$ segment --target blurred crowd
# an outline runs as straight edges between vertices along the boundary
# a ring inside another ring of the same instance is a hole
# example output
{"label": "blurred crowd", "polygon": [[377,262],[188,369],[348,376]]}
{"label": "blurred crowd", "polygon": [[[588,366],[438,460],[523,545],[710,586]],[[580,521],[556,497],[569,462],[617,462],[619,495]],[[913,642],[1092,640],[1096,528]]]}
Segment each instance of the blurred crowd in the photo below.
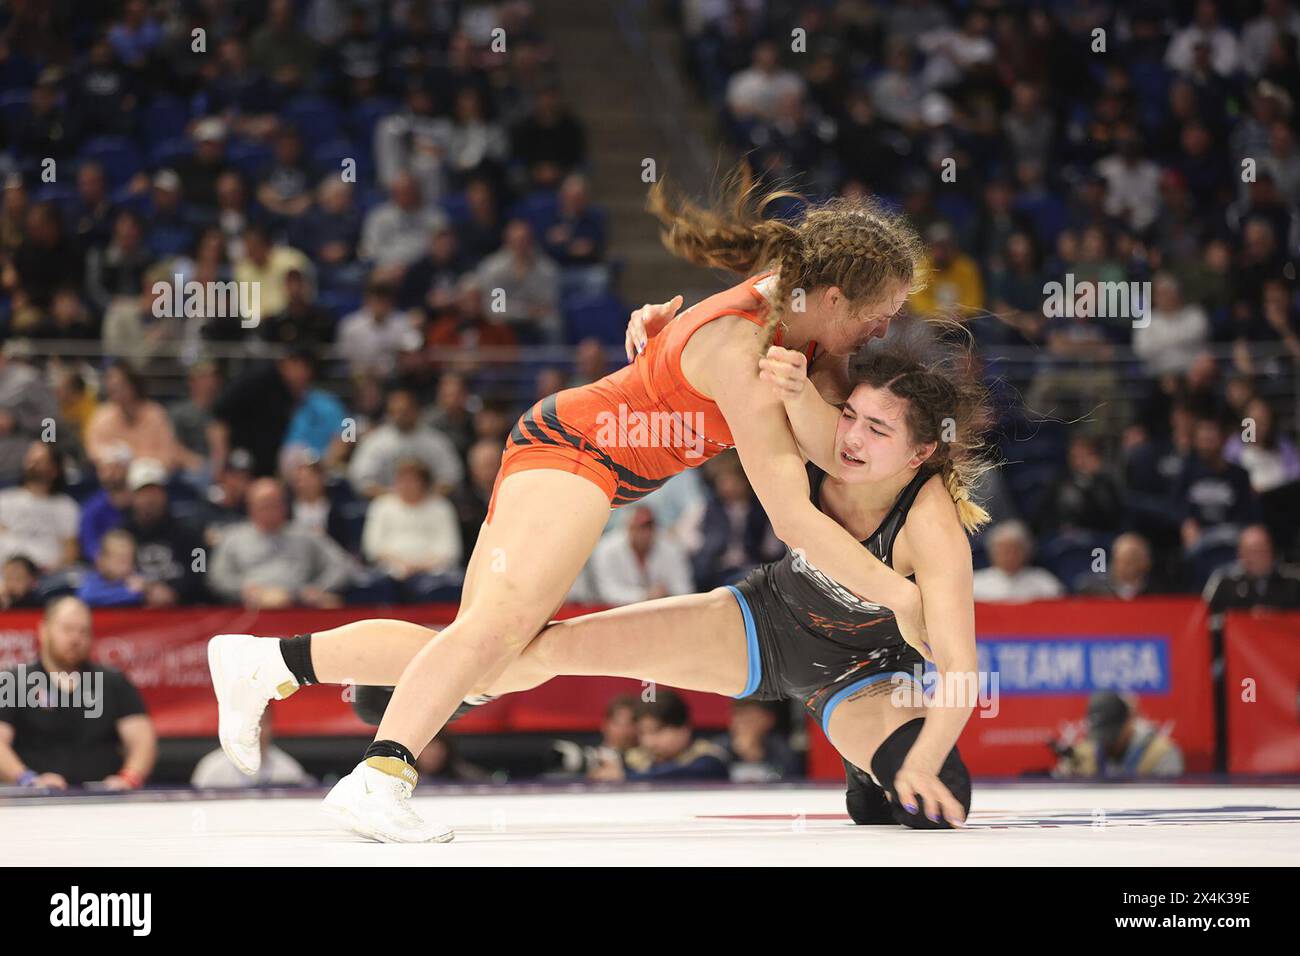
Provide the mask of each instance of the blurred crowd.
{"label": "blurred crowd", "polygon": [[[0,10],[0,606],[26,607],[75,593],[94,606],[162,606],[216,602],[262,607],[454,600],[493,486],[505,437],[520,409],[537,398],[605,375],[627,313],[613,295],[618,267],[606,257],[606,213],[589,194],[583,125],[564,102],[542,14],[526,2],[132,0],[95,6],[55,0]],[[722,119],[723,132],[773,182],[792,178],[812,196],[874,192],[905,211],[927,239],[929,286],[910,307],[967,320],[1000,415],[991,453],[1002,463],[980,490],[996,521],[975,541],[980,600],[1203,591],[1213,603],[1295,606],[1300,586],[1286,563],[1300,559],[1300,459],[1295,432],[1300,323],[1295,280],[1300,163],[1295,144],[1300,14],[1284,0],[1249,3],[895,3],[684,0],[673,5],[689,75]],[[726,455],[674,479],[636,508],[619,509],[570,599],[612,605],[713,587],[783,553],[736,460]],[[185,308],[184,290],[189,282],[257,284],[258,315]],[[1102,284],[1151,283],[1117,315],[1084,302]],[[1047,282],[1067,285],[1065,315],[1045,308]]]}
{"label": "blurred crowd", "polygon": [[[984,488],[997,524],[977,542],[977,597],[1023,600],[1069,593],[1139,594],[1154,591],[1246,592],[1295,607],[1296,580],[1274,580],[1279,562],[1300,560],[1300,458],[1296,434],[1300,317],[1295,268],[1300,239],[1300,149],[1297,145],[1300,12],[1289,0],[1084,2],[898,0],[891,3],[679,0],[684,55],[697,88],[720,113],[727,137],[775,181],[792,181],[817,195],[876,193],[907,213],[927,242],[930,285],[910,303],[918,312],[959,317],[973,330],[1000,415],[995,454],[1004,464]],[[1226,588],[1211,576],[1233,562],[1244,588]],[[1054,309],[1048,283],[1061,289]]]}

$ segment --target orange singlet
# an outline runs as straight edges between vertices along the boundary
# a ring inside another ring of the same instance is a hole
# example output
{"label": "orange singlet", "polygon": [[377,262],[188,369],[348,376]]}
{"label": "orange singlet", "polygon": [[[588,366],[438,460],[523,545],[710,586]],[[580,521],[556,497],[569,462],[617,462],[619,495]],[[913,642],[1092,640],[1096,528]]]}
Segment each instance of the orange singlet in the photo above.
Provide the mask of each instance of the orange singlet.
{"label": "orange singlet", "polygon": [[[761,326],[768,303],[754,286],[768,276],[758,275],[706,299],[676,317],[649,342],[635,362],[591,384],[558,392],[533,405],[516,423],[507,443],[486,518],[492,520],[497,492],[506,475],[545,467],[581,475],[602,488],[615,508],[633,502],[660,487],[674,475],[734,446],[732,436],[718,405],[688,384],[681,370],[681,354],[687,342],[700,327],[724,315],[738,315]],[[816,343],[808,347],[810,361]]]}

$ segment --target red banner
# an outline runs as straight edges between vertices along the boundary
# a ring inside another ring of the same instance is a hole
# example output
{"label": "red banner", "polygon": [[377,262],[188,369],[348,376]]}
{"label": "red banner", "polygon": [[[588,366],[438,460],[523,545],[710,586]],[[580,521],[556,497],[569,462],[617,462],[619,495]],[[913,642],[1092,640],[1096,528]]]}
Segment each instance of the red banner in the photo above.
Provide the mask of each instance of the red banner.
{"label": "red banner", "polygon": [[[313,633],[374,616],[399,617],[435,628],[447,625],[455,616],[455,605],[424,605],[382,609],[350,608],[335,610],[299,609],[255,612],[233,607],[158,610],[102,609],[94,611],[93,659],[126,673],[142,694],[160,736],[216,736],[217,711],[207,666],[206,643],[214,633],[245,633],[286,636],[299,633]],[[583,731],[599,729],[607,702],[617,694],[641,695],[641,682],[617,678],[560,677],[537,689],[501,699],[467,715],[455,725],[458,732]],[[338,686],[315,686],[300,690],[291,700],[271,707],[276,734],[284,736],[369,735],[373,729],[356,718],[351,706],[352,689]],[[39,611],[0,612],[0,671],[36,659]],[[683,691],[697,725],[709,728],[725,727],[730,709],[727,698]],[[569,607],[558,616],[573,616],[587,609]]]}
{"label": "red banner", "polygon": [[[1045,773],[1056,763],[1048,743],[1081,726],[1090,694],[1097,689],[1112,689],[1137,695],[1142,716],[1166,727],[1183,752],[1187,772],[1211,771],[1214,743],[1210,647],[1204,603],[1194,598],[1151,598],[1134,600],[1076,599],[1015,604],[976,604],[976,623],[981,675],[980,702],[958,742],[965,763],[976,776],[1016,776]],[[810,775],[826,779],[842,779],[842,763],[819,728],[810,730]]]}
{"label": "red banner", "polygon": [[1230,612],[1226,618],[1224,635],[1226,664],[1225,685],[1230,773],[1300,773],[1300,613],[1266,612]]}

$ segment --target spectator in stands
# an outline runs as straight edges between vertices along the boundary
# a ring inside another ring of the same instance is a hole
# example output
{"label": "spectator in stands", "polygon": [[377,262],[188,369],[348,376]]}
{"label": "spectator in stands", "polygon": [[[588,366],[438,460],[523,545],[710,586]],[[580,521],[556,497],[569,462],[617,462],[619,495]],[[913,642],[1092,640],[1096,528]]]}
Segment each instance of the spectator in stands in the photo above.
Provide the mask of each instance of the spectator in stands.
{"label": "spectator in stands", "polygon": [[243,256],[235,260],[233,270],[236,281],[255,283],[260,290],[260,313],[256,316],[245,316],[246,320],[255,318],[259,322],[284,312],[289,304],[289,294],[286,281],[289,273],[295,271],[308,278],[314,274],[311,263],[301,251],[282,244],[272,244],[269,233],[261,225],[249,224],[242,231]]}
{"label": "spectator in stands", "polygon": [[574,172],[565,178],[559,190],[558,205],[554,219],[545,229],[543,238],[545,251],[553,260],[563,266],[585,265],[601,261],[605,245],[605,225],[603,212],[591,205],[589,189],[586,178]]}
{"label": "spectator in stands", "polygon": [[729,777],[736,783],[774,782],[800,776],[799,760],[784,735],[777,730],[777,714],[773,702],[746,699],[737,701],[733,704],[728,734],[717,742],[729,752]]}
{"label": "spectator in stands", "polygon": [[227,131],[225,122],[218,117],[208,117],[197,122],[192,129],[191,136],[195,147],[193,154],[177,162],[176,170],[181,182],[183,202],[212,212],[217,208],[217,182],[220,175],[228,169],[226,162],[226,145]]}
{"label": "spectator in stands", "polygon": [[1194,20],[1173,36],[1166,51],[1164,64],[1177,73],[1192,74],[1196,63],[1196,55],[1198,47],[1209,47],[1209,62],[1216,73],[1223,77],[1228,77],[1236,73],[1240,65],[1239,41],[1236,35],[1221,23],[1217,6],[1212,0],[1199,0],[1195,8]]}
{"label": "spectator in stands", "polygon": [[252,468],[256,475],[273,475],[278,471],[280,449],[296,409],[311,388],[315,375],[315,361],[311,350],[300,348],[273,362],[253,367],[225,386],[212,409],[212,422],[207,432],[213,472],[219,475],[224,467],[230,448],[243,448],[252,455]]}
{"label": "spectator in stands", "polygon": [[696,542],[692,548],[691,561],[696,588],[704,591],[735,581],[757,565],[780,557],[785,548],[774,535],[767,517],[752,489],[735,455],[723,455],[705,465],[712,484],[705,495],[705,504],[692,537]]}
{"label": "spectator in stands", "polygon": [[164,168],[154,174],[146,223],[146,244],[153,254],[161,257],[188,253],[194,246],[198,230],[195,213],[185,202],[182,193],[182,183],[179,175],[172,169]]}
{"label": "spectator in stands", "polygon": [[1117,536],[1111,548],[1109,564],[1102,573],[1084,572],[1073,581],[1073,589],[1077,594],[1113,597],[1128,600],[1151,593],[1152,554],[1149,543],[1140,534],[1129,532]]}
{"label": "spectator in stands", "polygon": [[602,762],[588,774],[591,780],[620,780],[685,781],[724,780],[728,778],[728,756],[725,750],[712,742],[695,737],[688,708],[684,700],[670,689],[658,688],[652,700],[640,703],[637,708],[638,745],[623,756],[622,760],[606,755]]}
{"label": "spectator in stands", "polygon": [[244,521],[247,516],[247,492],[254,478],[254,461],[251,454],[245,449],[237,448],[231,451],[216,476],[214,483],[208,492],[208,500],[202,512],[202,525],[204,529],[204,542],[210,547],[215,547],[226,530]]}
{"label": "spectator in stands", "polygon": [[[76,195],[70,208],[71,230],[81,248],[87,249],[105,246],[110,239],[113,226],[113,215],[117,210],[109,195],[109,188],[103,164],[93,160],[83,160],[77,166]],[[99,53],[101,48],[98,43],[92,49],[92,59]]]}
{"label": "spectator in stands", "polygon": [[411,173],[403,171],[394,176],[389,189],[389,200],[373,208],[365,217],[359,251],[361,257],[375,265],[377,278],[385,281],[399,281],[404,270],[422,256],[427,246],[428,236],[445,225],[445,215],[427,203],[416,180]]}
{"label": "spectator in stands", "polygon": [[957,248],[955,232],[949,223],[940,222],[932,225],[926,232],[928,247],[927,271],[930,278],[926,288],[912,297],[912,307],[919,315],[960,317],[984,309],[984,290],[978,267],[973,260]]}
{"label": "spectator in stands", "polygon": [[186,377],[187,398],[169,407],[168,413],[178,441],[194,458],[206,460],[209,454],[208,430],[213,420],[212,411],[222,387],[222,377],[215,363],[208,360],[202,360],[189,367]]}
{"label": "spectator in stands", "polygon": [[205,600],[206,555],[200,529],[173,512],[166,486],[166,472],[160,462],[145,457],[132,461],[125,478],[131,501],[122,527],[134,540],[136,567],[144,582],[143,599],[147,607],[161,607],[200,603]]}
{"label": "spectator in stands", "polygon": [[397,462],[393,490],[376,496],[368,506],[362,538],[362,551],[368,563],[377,566],[396,582],[404,599],[413,601],[424,599],[451,579],[447,576],[461,565],[464,552],[455,509],[445,497],[433,489],[429,467],[421,460],[408,458]]}
{"label": "spectator in stands", "polygon": [[214,749],[199,760],[190,778],[190,785],[197,789],[245,789],[261,787],[281,787],[285,788],[314,786],[316,782],[305,770],[298,761],[274,743],[273,726],[273,712],[269,707],[262,721],[260,735],[261,763],[256,773],[250,777],[233,764],[221,748]]}
{"label": "spectator in stands", "polygon": [[272,164],[263,174],[256,190],[256,201],[271,214],[286,223],[305,214],[312,204],[311,175],[304,153],[302,137],[296,129],[286,126],[277,133],[274,140]]}
{"label": "spectator in stands", "polygon": [[55,395],[37,370],[27,364],[11,358],[12,344],[0,343],[0,485],[11,484],[21,476],[24,461],[23,454],[31,440],[36,438],[56,420],[58,411]]}
{"label": "spectator in stands", "polygon": [[128,531],[118,528],[104,534],[93,568],[83,576],[76,595],[90,607],[135,607],[144,603],[145,580],[137,573],[135,541]]}
{"label": "spectator in stands", "polygon": [[506,133],[502,126],[488,115],[488,107],[483,93],[476,86],[462,86],[455,94],[450,125],[443,147],[448,172],[454,184],[463,185],[474,175],[486,175],[492,178],[498,177],[507,154],[508,142]]}
{"label": "spectator in stands", "polygon": [[379,184],[390,188],[401,173],[410,174],[417,182],[422,196],[429,202],[439,201],[448,189],[445,150],[451,129],[448,120],[438,115],[432,89],[420,79],[408,85],[404,109],[381,118],[375,126],[373,147]]}
{"label": "spectator in stands", "polygon": [[338,338],[341,353],[347,357],[353,375],[370,374],[386,377],[395,371],[400,353],[416,351],[422,342],[411,313],[396,309],[396,291],[394,286],[373,277],[366,289],[361,308],[344,318],[339,325]]}
{"label": "spectator in stands", "polygon": [[129,448],[122,442],[104,447],[94,463],[99,490],[84,503],[81,510],[78,539],[82,557],[93,561],[98,553],[100,541],[106,532],[121,526],[130,505],[131,495],[127,485],[128,469],[133,457]]}
{"label": "spectator in stands", "polygon": [[455,225],[458,243],[468,263],[477,263],[501,247],[503,239],[505,223],[501,210],[501,203],[492,183],[486,177],[476,177],[469,182],[464,191],[467,212]]}
{"label": "spectator in stands", "polygon": [[486,519],[488,506],[500,466],[503,450],[502,443],[492,439],[479,439],[473,443],[467,454],[467,480],[463,482],[453,491],[451,499],[456,509],[465,553],[471,553],[482,525]]}
{"label": "spectator in stands", "polygon": [[799,74],[781,67],[779,49],[775,42],[763,41],[754,46],[751,67],[732,76],[727,86],[726,102],[733,116],[740,121],[750,120],[771,121],[777,118],[779,104],[790,96],[802,97],[805,85]]}
{"label": "spectator in stands", "polygon": [[568,383],[568,387],[579,387],[603,378],[609,371],[604,345],[598,339],[588,338],[578,343],[574,355],[575,366],[573,376]]}
{"label": "spectator in stands", "polygon": [[19,307],[48,308],[56,290],[65,286],[80,292],[83,277],[80,265],[69,271],[67,263],[80,263],[81,257],[65,233],[61,215],[53,203],[37,203],[26,213],[25,237],[14,251],[0,275],[0,289],[15,298],[13,305],[15,312]]}
{"label": "spectator in stands", "polygon": [[1258,502],[1251,488],[1249,475],[1244,469],[1227,461],[1224,456],[1225,432],[1222,422],[1213,415],[1202,414],[1195,422],[1193,437],[1193,454],[1186,460],[1178,482],[1177,499],[1183,504],[1185,515],[1181,528],[1182,543],[1187,554],[1235,542],[1242,528],[1258,519]]}
{"label": "spectator in stands", "polygon": [[1153,306],[1144,324],[1135,324],[1133,335],[1133,349],[1142,360],[1146,371],[1153,376],[1186,373],[1207,344],[1210,331],[1209,322],[1204,310],[1199,305],[1184,303],[1178,281],[1169,271],[1156,274],[1153,286]]}
{"label": "spectator in stands", "polygon": [[355,287],[364,269],[356,260],[362,225],[361,215],[355,204],[354,187],[333,173],[322,178],[316,190],[316,202],[308,212],[291,227],[294,244],[322,266],[322,281],[328,278],[332,283]]}
{"label": "spectator in stands", "polygon": [[1252,489],[1258,496],[1300,479],[1300,452],[1292,440],[1280,433],[1273,407],[1267,399],[1257,396],[1246,403],[1241,433],[1232,435],[1225,451],[1225,459],[1245,469],[1249,476]]}
{"label": "spectator in stands", "polygon": [[1300,576],[1292,569],[1281,566],[1277,561],[1271,536],[1263,525],[1249,525],[1240,532],[1237,544],[1237,561],[1222,567],[1212,574],[1204,589],[1203,596],[1212,614],[1218,615],[1233,609],[1266,608],[1300,610]]}
{"label": "spectator in stands", "polygon": [[61,453],[50,443],[35,441],[30,443],[23,458],[23,477],[20,486],[0,490],[0,560],[20,553],[32,560],[44,575],[73,565],[78,556],[77,537],[80,509],[76,502],[64,492],[65,480]]}
{"label": "spectator in stands", "polygon": [[987,532],[986,537],[991,566],[975,572],[973,581],[975,599],[981,602],[1016,603],[1060,597],[1065,593],[1061,582],[1045,569],[1027,565],[1033,548],[1033,541],[1026,526],[1018,520],[1008,520],[996,524]]}
{"label": "spectator in stands", "polygon": [[383,424],[374,429],[359,443],[348,469],[349,482],[358,494],[370,499],[393,489],[398,462],[411,458],[422,462],[429,468],[435,486],[444,492],[459,485],[463,475],[461,460],[450,440],[440,432],[419,423],[419,403],[414,391],[400,385],[389,392],[386,405],[386,418]]}
{"label": "spectator in stands", "polygon": [[445,372],[439,379],[433,405],[422,414],[422,423],[439,431],[448,437],[462,456],[467,456],[474,439],[472,417],[469,407],[471,397],[468,384],[464,376],[454,372]]}
{"label": "spectator in stands", "polygon": [[582,163],[585,157],[585,134],[581,123],[563,103],[559,90],[551,83],[537,92],[532,112],[514,126],[511,132],[511,155],[522,163],[528,171],[530,183],[536,188],[553,189],[564,175]]}
{"label": "spectator in stands", "polygon": [[86,291],[91,301],[101,310],[107,309],[113,298],[121,296],[133,297],[137,294],[144,280],[146,270],[153,261],[156,253],[147,246],[144,227],[139,217],[129,210],[121,210],[114,216],[111,237],[103,247],[92,247],[86,257]]}
{"label": "spectator in stands", "polygon": [[126,363],[117,360],[104,372],[105,401],[99,405],[87,424],[85,438],[86,452],[94,460],[110,452],[112,446],[126,445],[133,457],[149,457],[161,461],[170,471],[181,467],[196,468],[203,464],[199,456],[187,451],[177,439],[166,411],[161,405],[148,397],[143,378]]}
{"label": "spectator in stands", "polygon": [[624,528],[613,531],[598,543],[590,562],[591,573],[599,601],[612,605],[624,605],[693,591],[689,568],[689,559],[683,548],[669,538],[657,532],[654,514],[648,507],[637,506]]}
{"label": "spectator in stands", "polygon": [[[454,303],[432,322],[428,329],[425,343],[431,351],[443,349],[469,349],[494,347],[503,348],[517,345],[517,338],[511,327],[485,311],[484,289],[479,280],[471,274],[462,278],[458,284]],[[469,375],[479,364],[470,356],[454,362],[454,367]]]}
{"label": "spectator in stands", "polygon": [[295,6],[293,0],[270,0],[265,21],[252,36],[248,46],[249,61],[256,70],[282,89],[291,90],[299,88],[310,80],[321,52],[314,40],[300,30],[296,22]]}
{"label": "spectator in stands", "polygon": [[113,791],[140,788],[153,770],[157,752],[156,734],[138,690],[123,673],[91,662],[92,620],[90,609],[76,597],[61,597],[49,603],[38,627],[39,658],[8,676],[26,687],[38,678],[47,705],[33,708],[11,699],[0,703],[0,781],[26,787],[62,790],[93,783]]}
{"label": "spectator in stands", "polygon": [[225,600],[242,602],[249,609],[284,607],[294,605],[317,607],[339,607],[343,602],[342,594],[353,579],[353,567],[348,555],[336,544],[327,538],[309,534],[288,525],[284,490],[278,479],[262,478],[254,482],[248,493],[248,522],[236,526],[223,535],[211,563],[209,581],[211,590]]}
{"label": "spectator in stands", "polygon": [[1077,434],[1071,437],[1068,452],[1067,469],[1053,481],[1044,498],[1035,522],[1035,530],[1040,534],[1062,533],[1066,534],[1111,532],[1118,528],[1123,508],[1122,495],[1118,483],[1106,470],[1101,441],[1094,436]]}
{"label": "spectator in stands", "polygon": [[435,313],[454,306],[459,279],[466,272],[466,263],[460,251],[455,231],[446,225],[431,236],[428,252],[416,261],[406,270],[398,294],[398,307],[408,309],[423,306]]}
{"label": "spectator in stands", "polygon": [[351,439],[346,407],[334,393],[323,388],[310,387],[294,411],[284,438],[281,453],[281,471],[288,469],[290,455],[304,455],[314,460],[330,457],[340,458],[342,453],[338,446],[347,444]]}
{"label": "spectator in stands", "polygon": [[445,729],[436,735],[418,756],[416,766],[422,781],[482,783],[492,781],[493,773],[466,760],[459,755],[454,736]]}
{"label": "spectator in stands", "polygon": [[43,603],[38,589],[39,579],[39,570],[31,560],[23,555],[14,555],[5,560],[0,568],[0,609],[16,609],[40,607]]}
{"label": "spectator in stands", "polygon": [[341,508],[337,507],[330,493],[325,470],[318,455],[308,449],[298,448],[286,457],[286,479],[292,495],[290,526],[310,534],[328,537],[347,549],[350,537]]}
{"label": "spectator in stands", "polygon": [[12,140],[20,155],[66,161],[72,156],[80,142],[83,134],[80,121],[72,107],[63,96],[64,73],[56,66],[50,65],[39,71],[32,89],[26,116],[19,121]]}
{"label": "spectator in stands", "polygon": [[333,316],[314,302],[313,290],[308,278],[299,269],[290,269],[284,277],[287,299],[285,308],[262,322],[259,328],[260,334],[268,341],[291,348],[319,350],[332,344],[335,337],[335,321]]}
{"label": "spectator in stands", "polygon": [[559,342],[563,334],[559,305],[559,271],[556,265],[537,248],[531,226],[521,218],[507,223],[503,248],[484,259],[476,273],[477,282],[487,292],[492,313],[500,315],[522,341],[530,343]]}
{"label": "spectator in stands", "polygon": [[1182,751],[1164,729],[1139,716],[1135,699],[1125,697],[1113,691],[1096,691],[1090,699],[1086,721],[1086,734],[1079,740],[1058,742],[1055,747],[1060,757],[1052,775],[1061,778],[1100,777],[1177,777],[1184,772]]}

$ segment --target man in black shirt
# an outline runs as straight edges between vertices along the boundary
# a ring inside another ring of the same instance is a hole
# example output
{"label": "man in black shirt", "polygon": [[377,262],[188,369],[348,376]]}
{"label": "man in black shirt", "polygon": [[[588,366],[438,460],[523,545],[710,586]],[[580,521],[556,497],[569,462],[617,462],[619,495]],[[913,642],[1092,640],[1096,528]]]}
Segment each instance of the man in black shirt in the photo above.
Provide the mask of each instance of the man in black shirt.
{"label": "man in black shirt", "polygon": [[0,782],[60,790],[92,782],[114,791],[141,787],[153,768],[157,750],[156,736],[140,695],[123,673],[89,662],[92,630],[90,609],[79,598],[65,597],[51,601],[39,626],[40,656],[35,662],[0,674]]}
{"label": "man in black shirt", "polygon": [[1300,609],[1300,578],[1282,569],[1276,562],[1274,549],[1268,530],[1262,525],[1251,525],[1243,530],[1238,541],[1238,561],[1217,570],[1207,583],[1204,596],[1211,614],[1219,615],[1229,610],[1262,607],[1278,609]]}
{"label": "man in black shirt", "polygon": [[213,424],[209,432],[209,443],[214,460],[222,467],[231,448],[246,448],[253,456],[253,472],[256,477],[277,475],[280,448],[294,412],[313,382],[315,369],[311,351],[300,348],[268,365],[255,368],[228,384],[217,399],[213,409]]}

